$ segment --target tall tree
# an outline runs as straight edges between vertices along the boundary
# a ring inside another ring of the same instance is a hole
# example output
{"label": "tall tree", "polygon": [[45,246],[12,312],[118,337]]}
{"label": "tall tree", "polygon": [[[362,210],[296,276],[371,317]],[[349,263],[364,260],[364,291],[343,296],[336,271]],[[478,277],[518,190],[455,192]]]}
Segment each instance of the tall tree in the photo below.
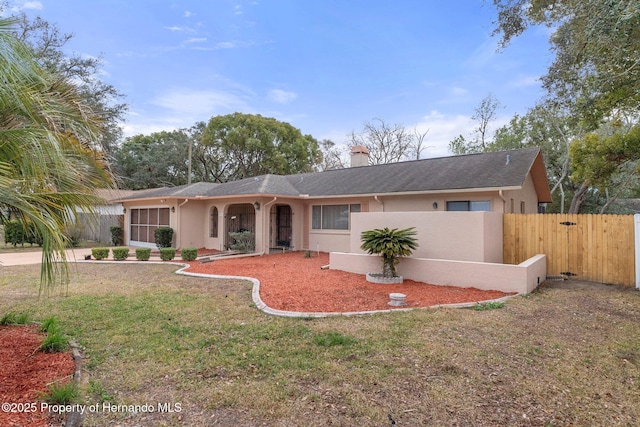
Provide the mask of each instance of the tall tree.
{"label": "tall tree", "polygon": [[322,156],[322,162],[317,167],[317,171],[323,171],[335,169],[341,169],[346,167],[347,163],[345,160],[348,151],[340,147],[334,142],[328,139],[325,139],[320,142],[320,148]]}
{"label": "tall tree", "polygon": [[202,144],[209,147],[218,155],[223,173],[214,179],[221,182],[271,173],[276,174],[291,174],[301,172],[310,172],[322,160],[317,140],[309,135],[303,135],[298,129],[287,123],[259,115],[236,113],[228,115],[212,117],[208,123],[202,135]]}
{"label": "tall tree", "polygon": [[554,28],[550,40],[556,57],[542,80],[551,97],[578,116],[592,129],[598,128],[600,120],[622,109],[636,111],[640,110],[640,9],[636,0],[492,0],[499,10],[494,34],[500,35],[503,47],[532,25],[543,25]]}
{"label": "tall tree", "polygon": [[[125,96],[112,85],[106,83],[99,78],[102,72],[103,60],[102,56],[89,56],[66,52],[67,47],[75,35],[68,33],[63,33],[56,24],[51,23],[39,17],[30,20],[25,13],[18,13],[14,18],[17,22],[16,32],[18,39],[24,43],[32,49],[34,58],[39,65],[49,72],[69,81],[73,81],[85,103],[91,106],[93,112],[101,118],[103,130],[93,143],[102,148],[109,156],[113,154],[122,137],[122,130],[121,125],[128,107],[122,100]],[[0,12],[8,9],[6,2],[0,1]]]}
{"label": "tall tree", "polygon": [[76,207],[90,212],[100,199],[94,196],[94,188],[111,183],[100,153],[92,145],[102,132],[100,117],[95,114],[75,85],[66,78],[43,69],[33,60],[33,52],[17,39],[15,31],[16,20],[0,19],[0,114],[0,221],[6,220],[5,214],[8,210],[21,221],[24,227],[33,226],[43,243],[41,283],[48,289],[60,278],[66,278],[66,263],[55,262],[65,260],[65,249],[69,240],[64,229],[74,222]]}
{"label": "tall tree", "polygon": [[[638,161],[640,161],[640,125],[637,124],[629,129],[616,125],[610,134],[603,134],[603,128],[598,132],[589,133],[582,138],[576,140],[571,144],[570,153],[574,163],[572,178],[575,182],[581,183],[581,190],[592,186],[605,193],[614,177],[619,176],[621,171],[630,166],[631,170],[625,171],[637,176],[638,170]],[[632,180],[629,178],[621,183],[619,179],[612,197],[607,196],[606,202],[607,206]],[[582,198],[574,198],[570,211],[575,212],[579,211]]]}
{"label": "tall tree", "polygon": [[425,136],[427,132],[421,133],[415,128],[413,133],[401,124],[395,124],[391,125],[381,118],[376,118],[371,121],[366,121],[361,132],[356,133],[354,130],[348,137],[348,144],[351,146],[363,146],[367,148],[369,152],[369,164],[383,164],[403,161],[415,158],[419,158],[422,150]]}
{"label": "tall tree", "polygon": [[184,129],[168,132],[164,131],[154,133],[150,135],[138,135],[127,138],[115,154],[115,170],[121,182],[121,187],[134,190],[168,186],[174,186],[187,184],[188,178],[189,161],[188,157],[189,145],[193,143],[188,133]]}
{"label": "tall tree", "polygon": [[495,151],[531,147],[541,147],[549,181],[552,187],[551,192],[557,202],[550,211],[565,212],[565,201],[568,196],[575,193],[576,185],[570,178],[571,164],[569,154],[569,147],[572,140],[581,136],[583,132],[571,117],[566,115],[562,110],[551,104],[540,104],[529,110],[524,116],[514,116],[509,123],[496,131],[494,142],[488,146],[488,151]]}
{"label": "tall tree", "polygon": [[496,111],[500,106],[500,102],[491,94],[482,99],[480,103],[476,108],[471,118],[476,123],[471,140],[466,140],[464,136],[460,135],[449,143],[449,151],[457,155],[462,154],[478,153],[491,151],[489,148],[493,141],[493,137],[490,133],[490,125],[496,118]]}

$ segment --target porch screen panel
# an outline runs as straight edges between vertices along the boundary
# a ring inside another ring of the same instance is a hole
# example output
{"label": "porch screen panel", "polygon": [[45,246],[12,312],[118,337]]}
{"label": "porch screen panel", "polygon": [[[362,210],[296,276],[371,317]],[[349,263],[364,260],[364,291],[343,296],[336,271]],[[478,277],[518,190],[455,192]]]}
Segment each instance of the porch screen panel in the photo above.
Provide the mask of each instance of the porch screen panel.
{"label": "porch screen panel", "polygon": [[130,224],[130,240],[149,243],[154,243],[155,241],[154,231],[159,227],[167,227],[170,225],[169,216],[169,208],[140,208],[138,209],[131,209]]}
{"label": "porch screen panel", "polygon": [[169,208],[160,208],[159,211],[159,218],[158,225],[161,226],[169,226],[170,222],[170,217]]}

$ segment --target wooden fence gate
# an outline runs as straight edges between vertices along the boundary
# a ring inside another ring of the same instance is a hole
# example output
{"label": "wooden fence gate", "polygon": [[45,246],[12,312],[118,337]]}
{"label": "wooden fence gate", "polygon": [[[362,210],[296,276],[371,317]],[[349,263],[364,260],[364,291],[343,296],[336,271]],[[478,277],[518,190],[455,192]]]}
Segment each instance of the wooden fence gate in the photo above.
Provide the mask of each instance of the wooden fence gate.
{"label": "wooden fence gate", "polygon": [[545,254],[547,258],[547,276],[564,276],[577,279],[629,286],[635,285],[634,215],[545,214],[504,214],[504,263],[517,264],[537,254]]}

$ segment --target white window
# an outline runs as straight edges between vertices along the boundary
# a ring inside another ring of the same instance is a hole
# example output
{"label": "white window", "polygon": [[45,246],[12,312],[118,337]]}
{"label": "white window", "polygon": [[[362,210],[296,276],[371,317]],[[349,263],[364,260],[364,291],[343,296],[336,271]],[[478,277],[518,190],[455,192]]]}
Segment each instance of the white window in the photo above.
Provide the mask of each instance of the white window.
{"label": "white window", "polygon": [[447,201],[447,211],[484,211],[491,212],[491,201]]}
{"label": "white window", "polygon": [[352,212],[360,212],[361,208],[360,204],[342,204],[338,205],[316,205],[312,206],[312,229],[319,230],[349,230],[349,214]]}

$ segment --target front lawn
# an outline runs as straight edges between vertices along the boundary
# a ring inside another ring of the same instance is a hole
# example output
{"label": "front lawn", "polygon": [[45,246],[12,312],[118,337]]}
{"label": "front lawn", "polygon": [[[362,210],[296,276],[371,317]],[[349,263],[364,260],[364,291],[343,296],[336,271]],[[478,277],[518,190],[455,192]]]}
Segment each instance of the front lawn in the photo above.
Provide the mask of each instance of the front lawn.
{"label": "front lawn", "polygon": [[[303,426],[348,425],[370,426],[395,425],[632,425],[640,416],[637,398],[640,392],[640,295],[637,291],[598,287],[582,290],[543,287],[535,294],[510,300],[505,306],[484,310],[460,309],[430,309],[349,318],[293,319],[267,316],[252,306],[249,282],[188,277],[173,274],[174,265],[116,264],[81,264],[72,267],[72,282],[65,294],[37,300],[40,266],[0,267],[0,315],[8,311],[27,312],[36,320],[55,315],[61,326],[83,346],[90,379],[83,389],[83,403],[105,405],[119,410],[90,413],[85,426],[182,425]],[[156,410],[127,413],[119,405],[139,405],[152,404]]]}

